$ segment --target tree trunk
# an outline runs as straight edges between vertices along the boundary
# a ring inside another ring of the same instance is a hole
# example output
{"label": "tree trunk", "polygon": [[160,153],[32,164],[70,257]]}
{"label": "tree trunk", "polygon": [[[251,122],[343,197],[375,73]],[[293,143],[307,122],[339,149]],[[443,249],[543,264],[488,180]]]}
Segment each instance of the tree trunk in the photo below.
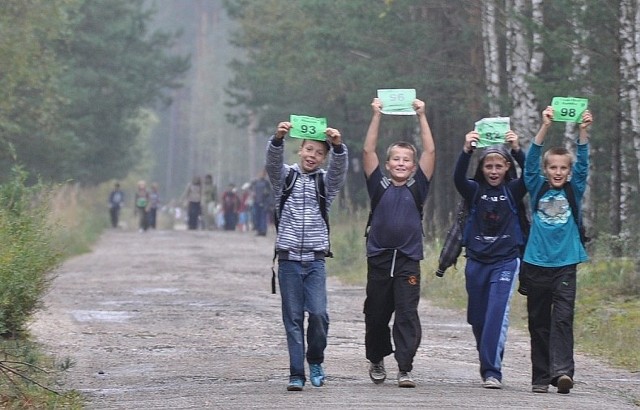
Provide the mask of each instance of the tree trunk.
{"label": "tree trunk", "polygon": [[482,31],[486,88],[488,97],[489,113],[492,116],[500,116],[500,111],[499,101],[500,99],[500,64],[498,42],[498,38],[496,30],[496,7],[495,0],[483,0],[482,7],[482,17],[481,21]]}
{"label": "tree trunk", "polygon": [[535,135],[539,124],[539,117],[536,97],[529,83],[528,78],[540,74],[543,62],[542,37],[538,29],[543,26],[543,15],[542,0],[531,0],[532,17],[532,32],[528,31],[520,19],[526,10],[526,0],[507,0],[506,4],[507,20],[507,58],[508,90],[512,103],[513,113],[511,117],[511,127],[523,137],[522,141],[526,144],[530,142],[530,136]]}

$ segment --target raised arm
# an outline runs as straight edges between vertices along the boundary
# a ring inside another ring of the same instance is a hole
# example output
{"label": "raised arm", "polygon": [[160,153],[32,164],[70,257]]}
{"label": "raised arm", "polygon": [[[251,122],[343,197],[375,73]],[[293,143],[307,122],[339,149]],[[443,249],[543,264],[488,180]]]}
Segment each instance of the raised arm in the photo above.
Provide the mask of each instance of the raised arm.
{"label": "raised arm", "polygon": [[413,107],[417,114],[420,125],[422,148],[422,153],[419,160],[419,165],[428,179],[431,179],[435,168],[435,145],[428,121],[427,120],[425,110],[425,104],[423,101],[416,99],[413,103]]}
{"label": "raised arm", "polygon": [[540,128],[534,139],[535,144],[539,145],[543,145],[546,134],[548,130],[552,123],[553,117],[553,109],[551,106],[547,106],[543,111],[542,116],[542,123]]}
{"label": "raised arm", "polygon": [[589,136],[588,129],[591,125],[593,121],[593,117],[590,111],[586,110],[583,114],[582,121],[579,126],[579,144],[586,144],[589,140]]}
{"label": "raised arm", "polygon": [[365,139],[363,149],[363,166],[366,178],[368,178],[379,165],[379,159],[376,152],[376,149],[379,131],[380,122],[382,114],[381,110],[382,106],[380,99],[374,98],[371,104],[372,110],[373,111],[371,120]]}

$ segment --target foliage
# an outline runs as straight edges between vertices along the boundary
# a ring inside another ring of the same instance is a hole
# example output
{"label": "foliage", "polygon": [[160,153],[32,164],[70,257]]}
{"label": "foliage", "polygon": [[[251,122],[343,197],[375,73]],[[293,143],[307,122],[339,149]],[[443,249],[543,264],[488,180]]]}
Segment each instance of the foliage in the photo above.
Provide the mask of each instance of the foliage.
{"label": "foliage", "polygon": [[[247,52],[247,57],[233,62],[235,77],[228,89],[235,103],[257,113],[260,119],[259,130],[268,135],[275,124],[293,113],[327,117],[329,125],[341,129],[356,164],[370,117],[370,103],[379,88],[415,88],[418,98],[425,100],[440,156],[451,150],[453,136],[463,136],[473,124],[472,112],[481,100],[479,84],[468,81],[478,69],[469,58],[478,43],[469,20],[476,8],[463,1],[427,1],[401,0],[390,2],[361,0],[333,2],[329,8],[326,1],[303,0],[292,3],[279,0],[239,0],[226,2],[229,14],[240,25],[231,40]],[[385,118],[381,132],[380,149],[397,139],[415,140],[417,123],[411,118]],[[427,205],[434,209],[434,218],[426,225],[428,230],[439,227],[449,216],[448,194],[454,202],[453,191],[449,190],[438,203],[431,202]],[[353,169],[347,181],[350,202],[363,207],[365,197],[360,171]],[[436,174],[447,175],[450,171],[450,162],[438,160]],[[439,178],[434,185],[452,186],[445,179]],[[236,120],[241,125],[245,119],[239,116]],[[461,118],[469,118],[466,124]]]}
{"label": "foliage", "polygon": [[41,185],[26,187],[27,173],[17,166],[13,171],[13,179],[0,187],[0,284],[0,336],[18,336],[24,329],[26,324],[31,317],[41,306],[41,297],[46,291],[53,277],[51,271],[61,262],[61,252],[52,242],[50,227],[47,223],[48,206],[47,197],[47,189]]}
{"label": "foliage", "polygon": [[[177,34],[160,31],[149,32],[148,25],[155,11],[145,8],[145,0],[114,0],[107,2],[95,0],[37,0],[28,2],[11,0],[0,5],[0,35],[0,55],[9,75],[0,76],[0,84],[8,94],[0,106],[0,137],[14,145],[21,160],[30,171],[47,179],[62,181],[69,179],[93,183],[124,176],[139,163],[140,149],[136,142],[140,129],[140,118],[146,116],[142,108],[152,108],[159,102],[168,103],[163,93],[167,89],[179,86],[178,79],[188,68],[188,57],[168,55]],[[0,165],[0,172],[7,172],[8,162]]]}
{"label": "foliage", "polygon": [[36,344],[27,341],[11,340],[0,340],[0,405],[3,409],[50,408],[79,409],[83,408],[84,400],[77,391],[70,391],[61,393],[49,387],[54,384],[61,371],[68,370],[74,363],[68,359],[57,361],[50,357],[42,355]]}

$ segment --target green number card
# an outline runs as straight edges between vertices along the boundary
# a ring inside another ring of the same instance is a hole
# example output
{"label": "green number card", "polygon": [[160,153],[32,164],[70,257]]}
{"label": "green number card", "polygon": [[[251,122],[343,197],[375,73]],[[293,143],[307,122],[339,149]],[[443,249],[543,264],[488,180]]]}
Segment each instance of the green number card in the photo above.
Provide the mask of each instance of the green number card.
{"label": "green number card", "polygon": [[553,121],[562,122],[569,122],[582,123],[582,116],[588,105],[588,99],[571,97],[553,97],[551,105],[554,111]]}
{"label": "green number card", "polygon": [[384,114],[395,115],[415,115],[415,111],[413,108],[413,102],[416,97],[416,89],[379,89],[377,92],[377,97],[382,101],[382,108],[381,112]]}
{"label": "green number card", "polygon": [[510,117],[493,117],[491,118],[483,118],[475,123],[475,131],[479,133],[480,137],[478,141],[477,147],[482,148],[497,144],[505,143],[506,134],[510,129]]}
{"label": "green number card", "polygon": [[291,137],[298,138],[325,141],[326,137],[325,132],[327,128],[327,122],[326,118],[321,118],[299,115],[292,115],[290,117],[290,121],[292,125],[289,134]]}

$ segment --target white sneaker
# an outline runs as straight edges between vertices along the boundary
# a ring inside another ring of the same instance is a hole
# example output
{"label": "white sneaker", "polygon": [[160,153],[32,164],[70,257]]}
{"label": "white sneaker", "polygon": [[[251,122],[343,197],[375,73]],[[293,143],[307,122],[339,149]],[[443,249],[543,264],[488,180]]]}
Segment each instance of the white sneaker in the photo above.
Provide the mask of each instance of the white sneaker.
{"label": "white sneaker", "polygon": [[413,380],[410,372],[406,372],[400,371],[398,374],[398,385],[399,387],[408,388],[412,388],[416,387],[416,383]]}
{"label": "white sneaker", "polygon": [[384,365],[384,361],[383,359],[376,363],[372,362],[371,361],[369,369],[369,375],[371,379],[375,384],[379,384],[383,383],[386,378],[386,371]]}
{"label": "white sneaker", "polygon": [[490,389],[500,389],[502,388],[502,384],[499,380],[494,377],[487,377],[484,381],[482,385],[482,387]]}

